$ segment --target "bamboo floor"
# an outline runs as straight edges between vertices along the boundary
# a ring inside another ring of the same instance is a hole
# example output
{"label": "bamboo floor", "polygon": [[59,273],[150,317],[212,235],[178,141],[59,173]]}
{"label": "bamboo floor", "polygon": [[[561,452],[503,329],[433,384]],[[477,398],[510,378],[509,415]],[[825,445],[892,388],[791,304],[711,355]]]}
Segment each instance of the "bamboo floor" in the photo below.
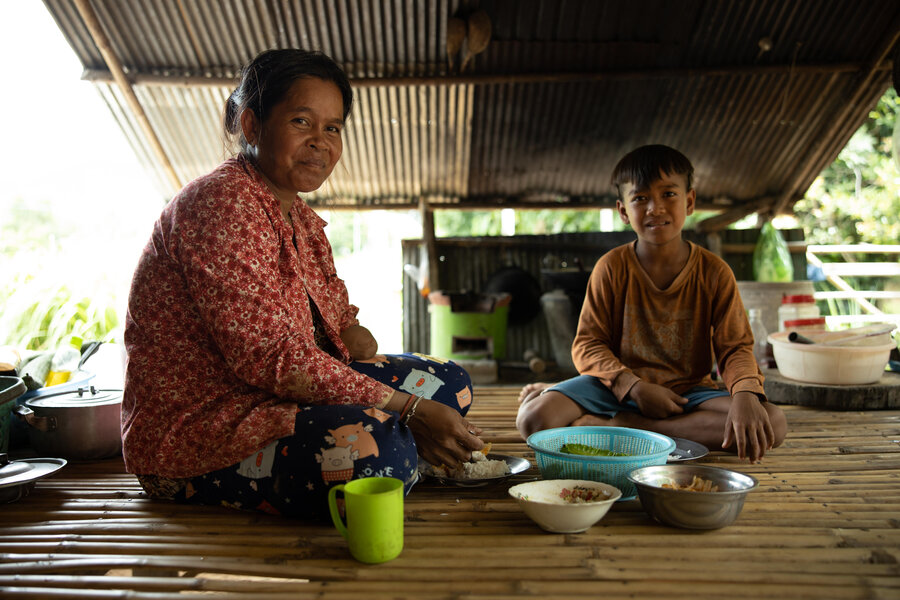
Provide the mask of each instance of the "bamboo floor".
{"label": "bamboo floor", "polygon": [[[343,539],[333,527],[214,507],[195,507],[150,501],[117,459],[88,463],[71,463],[52,477],[39,481],[29,497],[0,507],[0,598],[155,598],[232,597],[268,599],[293,598],[412,598],[435,599],[537,598],[794,599],[898,599],[900,591],[900,411],[834,412],[799,406],[786,406],[790,432],[784,445],[770,452],[762,463],[753,465],[716,452],[699,461],[753,474],[760,482],[735,523],[718,531],[695,532],[653,523],[636,500],[617,503],[604,519],[583,534],[549,534],[537,528],[507,495],[508,486],[538,477],[537,468],[490,488],[452,488],[422,483],[406,498],[405,548],[399,558],[381,565],[365,565],[351,559]],[[470,418],[485,430],[485,439],[494,443],[494,452],[534,458],[513,427],[519,387],[478,387]]]}

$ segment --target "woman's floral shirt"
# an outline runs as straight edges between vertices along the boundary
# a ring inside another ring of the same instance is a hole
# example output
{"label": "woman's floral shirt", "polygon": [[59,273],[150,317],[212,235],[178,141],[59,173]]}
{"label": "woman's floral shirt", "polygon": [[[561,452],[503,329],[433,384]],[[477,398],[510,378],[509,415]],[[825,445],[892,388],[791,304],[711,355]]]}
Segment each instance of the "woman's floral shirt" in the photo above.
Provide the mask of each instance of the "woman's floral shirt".
{"label": "woman's floral shirt", "polygon": [[[324,232],[325,222],[298,197],[291,211],[292,225],[283,220],[279,205],[252,164],[243,157],[228,160],[211,173],[190,183],[165,207],[142,254],[133,278],[126,319],[125,342],[128,357],[122,412],[123,453],[128,472],[187,478],[234,464],[278,438],[292,434],[299,404],[352,404],[383,407],[393,390],[347,367],[350,355],[338,334],[356,322],[357,308],[349,303],[345,286],[335,271],[331,249]],[[318,348],[310,301],[314,302],[338,358]]]}

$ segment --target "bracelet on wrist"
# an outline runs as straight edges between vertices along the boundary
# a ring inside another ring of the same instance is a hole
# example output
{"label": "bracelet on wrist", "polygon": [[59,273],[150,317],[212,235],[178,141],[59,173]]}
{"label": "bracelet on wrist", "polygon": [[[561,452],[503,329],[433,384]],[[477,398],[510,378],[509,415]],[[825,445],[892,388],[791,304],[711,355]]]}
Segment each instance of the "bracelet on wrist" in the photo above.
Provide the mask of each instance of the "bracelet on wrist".
{"label": "bracelet on wrist", "polygon": [[408,398],[400,412],[400,418],[402,419],[407,413],[412,403],[417,396],[410,394]]}
{"label": "bracelet on wrist", "polygon": [[405,415],[401,415],[400,423],[406,426],[414,416],[419,403],[423,398],[418,396],[413,396],[414,399],[408,410]]}

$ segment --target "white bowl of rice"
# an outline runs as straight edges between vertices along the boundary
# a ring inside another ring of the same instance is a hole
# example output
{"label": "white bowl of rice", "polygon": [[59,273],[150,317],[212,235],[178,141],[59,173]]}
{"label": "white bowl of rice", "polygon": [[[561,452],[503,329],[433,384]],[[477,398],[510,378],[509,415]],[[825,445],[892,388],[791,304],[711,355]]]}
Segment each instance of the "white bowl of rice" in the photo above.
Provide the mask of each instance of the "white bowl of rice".
{"label": "white bowl of rice", "polygon": [[516,485],[509,489],[509,493],[518,503],[525,513],[529,517],[543,530],[554,533],[577,533],[584,532],[604,517],[613,504],[621,497],[622,493],[619,489],[611,485],[595,481],[566,479],[532,481]]}

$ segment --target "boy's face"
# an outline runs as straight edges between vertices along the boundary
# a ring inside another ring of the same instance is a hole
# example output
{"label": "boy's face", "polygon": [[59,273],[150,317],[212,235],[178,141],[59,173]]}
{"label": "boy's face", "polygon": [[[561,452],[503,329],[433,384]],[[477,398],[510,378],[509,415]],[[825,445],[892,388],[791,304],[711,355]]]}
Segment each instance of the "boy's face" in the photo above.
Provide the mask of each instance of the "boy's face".
{"label": "boy's face", "polygon": [[660,177],[645,188],[640,188],[632,183],[627,183],[621,186],[622,199],[617,200],[617,210],[624,223],[631,225],[641,242],[656,245],[663,245],[677,239],[681,240],[681,232],[687,216],[693,213],[695,201],[695,191],[686,189],[686,179],[683,175],[660,172]]}

